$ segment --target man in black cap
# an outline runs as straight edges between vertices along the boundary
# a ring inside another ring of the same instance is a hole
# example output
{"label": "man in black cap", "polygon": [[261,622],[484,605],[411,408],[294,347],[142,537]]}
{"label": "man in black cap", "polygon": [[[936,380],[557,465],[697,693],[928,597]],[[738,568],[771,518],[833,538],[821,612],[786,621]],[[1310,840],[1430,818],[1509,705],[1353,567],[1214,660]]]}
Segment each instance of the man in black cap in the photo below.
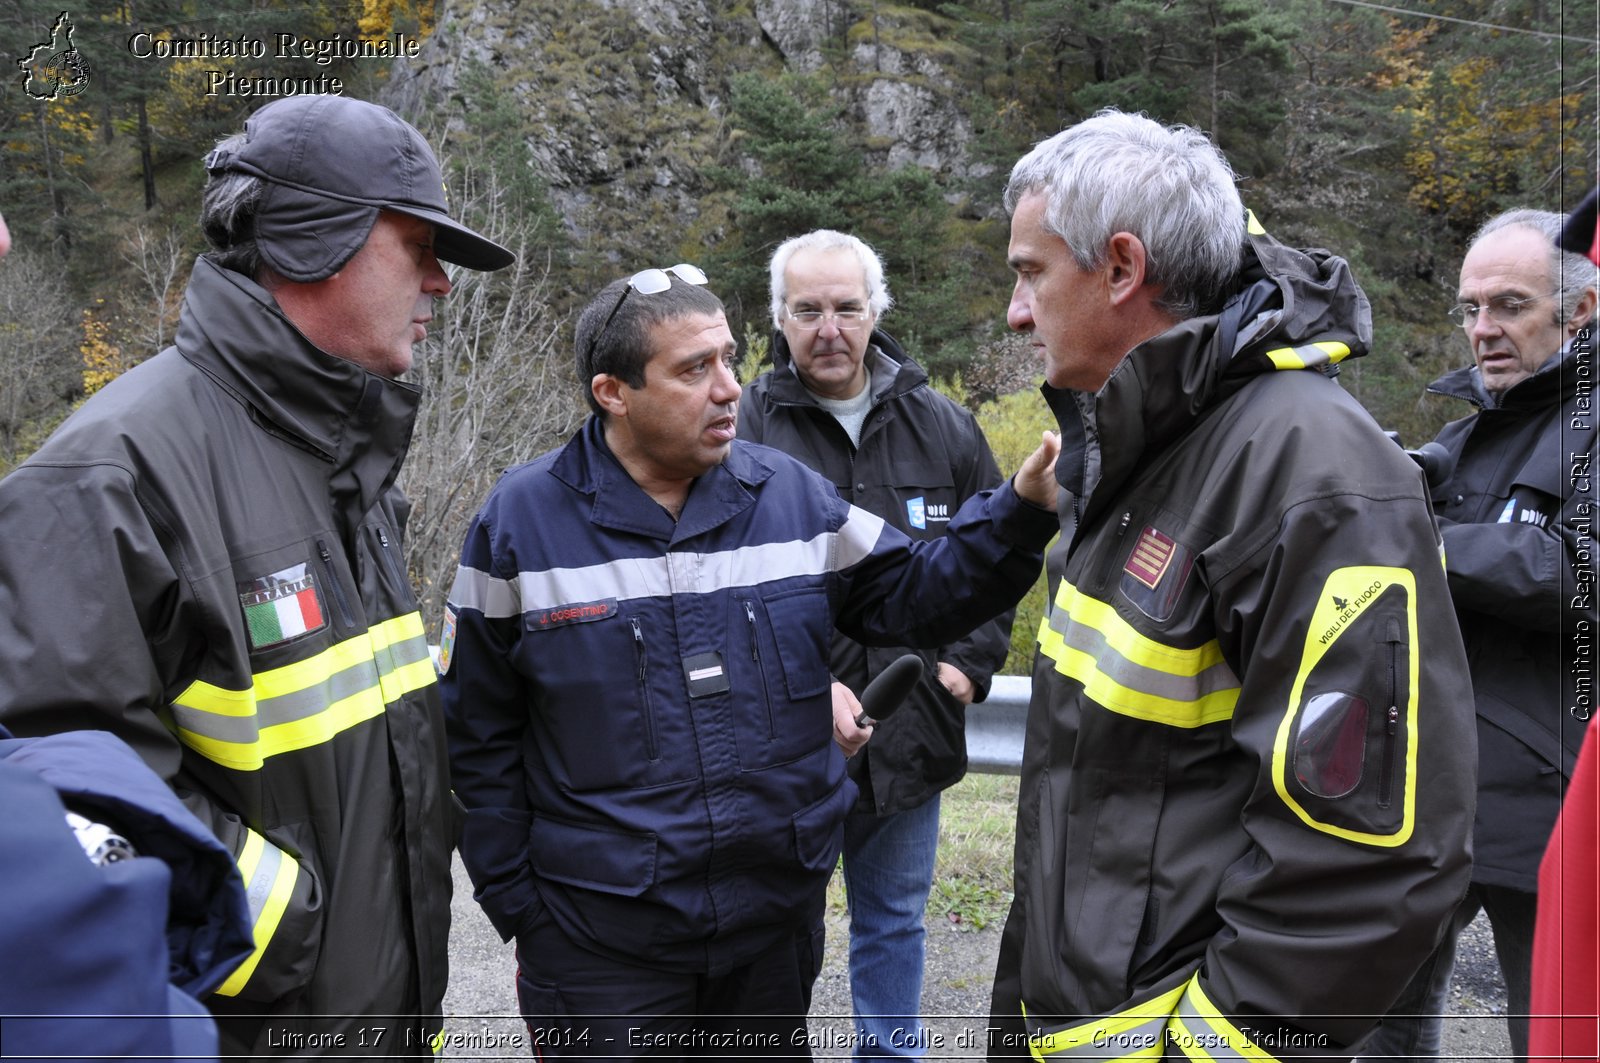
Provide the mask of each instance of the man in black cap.
{"label": "man in black cap", "polygon": [[439,163],[419,133],[386,108],[337,96],[275,100],[208,156],[201,224],[214,250],[195,263],[175,344],[106,386],[0,485],[0,721],[20,736],[98,728],[125,738],[233,852],[249,898],[255,949],[207,1001],[220,1026],[223,1054],[429,1054],[441,1030],[451,878],[452,819],[435,673],[400,547],[408,504],[394,486],[421,395],[400,379],[450,282],[439,260],[488,271],[510,264],[513,254],[448,217]]}

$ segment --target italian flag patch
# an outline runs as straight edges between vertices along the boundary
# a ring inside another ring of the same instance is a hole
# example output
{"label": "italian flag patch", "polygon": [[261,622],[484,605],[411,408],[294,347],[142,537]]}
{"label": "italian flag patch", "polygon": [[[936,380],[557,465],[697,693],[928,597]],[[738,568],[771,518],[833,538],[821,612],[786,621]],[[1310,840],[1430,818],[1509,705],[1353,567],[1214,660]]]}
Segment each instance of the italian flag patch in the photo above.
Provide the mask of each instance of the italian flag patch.
{"label": "italian flag patch", "polygon": [[239,584],[239,596],[251,648],[257,650],[268,648],[320,630],[327,625],[314,575],[304,563],[273,574]]}

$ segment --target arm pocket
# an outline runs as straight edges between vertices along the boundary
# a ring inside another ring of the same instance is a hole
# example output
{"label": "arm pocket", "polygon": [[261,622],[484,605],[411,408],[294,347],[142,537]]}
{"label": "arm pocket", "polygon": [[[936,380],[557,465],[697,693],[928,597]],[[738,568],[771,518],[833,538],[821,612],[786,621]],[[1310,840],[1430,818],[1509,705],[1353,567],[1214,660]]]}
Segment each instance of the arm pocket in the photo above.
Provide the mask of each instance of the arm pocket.
{"label": "arm pocket", "polygon": [[1417,701],[1420,666],[1417,651],[1414,584],[1410,572],[1396,568],[1361,567],[1337,570],[1329,576],[1312,617],[1299,671],[1274,749],[1274,783],[1282,800],[1307,826],[1351,841],[1392,848],[1408,841],[1414,825]]}

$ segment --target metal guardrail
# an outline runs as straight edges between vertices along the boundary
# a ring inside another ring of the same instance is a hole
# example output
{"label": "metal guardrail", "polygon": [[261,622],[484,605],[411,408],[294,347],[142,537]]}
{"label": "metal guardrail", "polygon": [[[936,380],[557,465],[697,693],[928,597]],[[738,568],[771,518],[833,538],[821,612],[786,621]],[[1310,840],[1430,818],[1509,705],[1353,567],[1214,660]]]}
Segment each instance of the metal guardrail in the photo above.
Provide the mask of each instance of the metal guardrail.
{"label": "metal guardrail", "polygon": [[988,697],[984,702],[968,706],[965,719],[966,740],[970,772],[1006,775],[1020,775],[1027,712],[1032,686],[1032,678],[1025,676],[994,676]]}
{"label": "metal guardrail", "polygon": [[[1005,775],[1020,775],[1027,709],[1031,694],[1032,678],[1023,676],[994,676],[989,695],[984,702],[968,706],[965,717],[965,732],[970,772]],[[438,645],[429,645],[436,668],[438,663]]]}

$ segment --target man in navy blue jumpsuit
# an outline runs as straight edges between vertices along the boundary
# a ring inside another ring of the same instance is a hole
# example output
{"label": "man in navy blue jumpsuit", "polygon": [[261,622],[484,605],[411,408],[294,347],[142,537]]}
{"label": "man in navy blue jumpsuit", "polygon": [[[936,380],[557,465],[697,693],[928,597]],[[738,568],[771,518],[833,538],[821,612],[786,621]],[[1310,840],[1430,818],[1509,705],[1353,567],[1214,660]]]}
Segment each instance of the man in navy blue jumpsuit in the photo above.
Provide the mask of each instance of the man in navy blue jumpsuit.
{"label": "man in navy blue jumpsuit", "polygon": [[721,306],[696,267],[681,265],[612,282],[582,312],[576,332],[578,375],[594,414],[566,445],[506,474],[469,528],[440,643],[454,788],[469,810],[461,850],[480,903],[501,935],[518,940],[520,1001],[537,1049],[548,1058],[809,1055],[805,1018],[821,957],[824,889],[840,853],[844,820],[857,797],[843,760],[867,738],[828,672],[828,650],[835,627],[863,642],[939,646],[1011,606],[1039,574],[1043,548],[1055,531],[1054,437],[1048,437],[1011,482],[972,498],[938,543],[913,543],[878,517],[844,503],[830,484],[790,455],[735,439],[740,388],[731,369],[737,350]]}

